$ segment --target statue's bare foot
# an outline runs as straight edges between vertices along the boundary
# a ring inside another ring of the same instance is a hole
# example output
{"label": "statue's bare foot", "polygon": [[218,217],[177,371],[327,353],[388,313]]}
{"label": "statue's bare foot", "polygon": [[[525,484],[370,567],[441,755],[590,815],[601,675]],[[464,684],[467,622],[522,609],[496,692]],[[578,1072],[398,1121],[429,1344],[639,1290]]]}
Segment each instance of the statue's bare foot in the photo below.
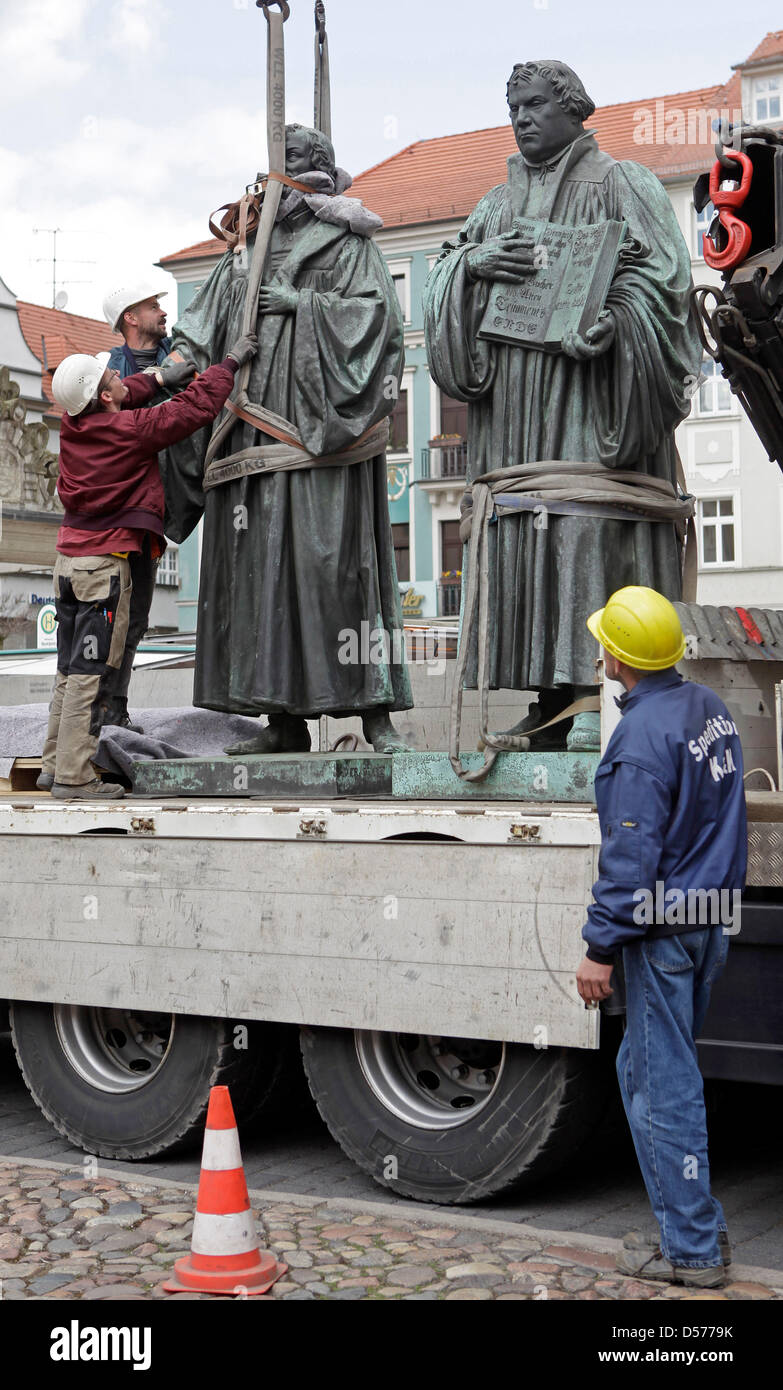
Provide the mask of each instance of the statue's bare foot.
{"label": "statue's bare foot", "polygon": [[375,752],[389,754],[407,749],[408,745],[395,728],[386,709],[364,713],[362,717],[363,734],[366,741],[370,743]]}
{"label": "statue's bare foot", "polygon": [[301,717],[284,714],[271,714],[267,726],[261,729],[256,737],[227,747],[223,750],[230,756],[240,756],[254,754],[268,754],[309,752],[311,748],[311,740],[306,720]]}

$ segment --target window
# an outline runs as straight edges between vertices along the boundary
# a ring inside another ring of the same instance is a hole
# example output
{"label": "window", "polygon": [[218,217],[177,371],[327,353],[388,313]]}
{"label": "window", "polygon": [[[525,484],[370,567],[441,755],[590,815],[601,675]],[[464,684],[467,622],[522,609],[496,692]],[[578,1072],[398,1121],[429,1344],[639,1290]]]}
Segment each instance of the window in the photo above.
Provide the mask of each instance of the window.
{"label": "window", "polygon": [[390,420],[390,433],[389,452],[408,452],[408,396],[407,389],[400,389]]}
{"label": "window", "polygon": [[391,524],[392,535],[397,576],[398,580],[405,582],[410,581],[410,552],[409,523],[402,524]]}
{"label": "window", "polygon": [[766,78],[757,78],[753,85],[753,120],[763,122],[772,122],[781,120],[781,98],[783,94],[783,79],[779,76],[771,76]]}
{"label": "window", "polygon": [[169,543],[166,550],[160,560],[156,571],[156,584],[179,587],[178,547]]}
{"label": "window", "polygon": [[407,303],[406,278],[404,274],[397,274],[392,276],[393,281],[404,319],[406,315]]}
{"label": "window", "polygon": [[700,559],[702,565],[725,565],[734,564],[736,560],[735,547],[735,531],[734,498],[700,499],[698,505],[701,539],[701,554]]}
{"label": "window", "polygon": [[459,535],[460,523],[457,519],[453,521],[444,521],[440,522],[441,536],[441,562],[442,572],[454,575],[462,571],[463,544]]}
{"label": "window", "polygon": [[699,388],[697,400],[697,412],[700,416],[731,413],[734,407],[729,384],[723,376],[720,366],[710,356],[705,356],[700,372],[706,379]]}
{"label": "window", "polygon": [[409,257],[404,259],[389,261],[388,266],[400,304],[404,323],[409,324],[411,320],[411,261]]}
{"label": "window", "polygon": [[715,211],[713,204],[709,201],[702,211],[695,214],[696,248],[696,258],[703,259],[704,253],[703,249],[704,237],[709,230]]}
{"label": "window", "polygon": [[456,434],[467,440],[468,418],[468,408],[467,403],[455,400],[441,391],[440,396],[440,432],[445,435]]}

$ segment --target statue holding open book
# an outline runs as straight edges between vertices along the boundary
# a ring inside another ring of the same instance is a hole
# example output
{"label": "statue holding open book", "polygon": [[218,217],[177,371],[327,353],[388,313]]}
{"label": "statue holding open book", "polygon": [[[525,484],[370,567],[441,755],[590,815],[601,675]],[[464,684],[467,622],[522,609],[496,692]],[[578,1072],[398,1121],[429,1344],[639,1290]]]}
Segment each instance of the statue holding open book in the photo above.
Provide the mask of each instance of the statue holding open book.
{"label": "statue holding open book", "polygon": [[636,162],[617,161],[601,150],[585,125],[595,108],[577,75],[563,62],[543,61],[516,65],[507,87],[509,110],[519,152],[508,160],[508,180],[483,197],[453,243],[446,243],[425,287],[425,329],[431,374],[446,394],[469,403],[468,489],[463,506],[463,539],[470,535],[480,486],[489,489],[490,505],[482,501],[489,622],[477,643],[478,622],[470,624],[465,684],[538,692],[527,716],[509,734],[529,734],[533,747],[563,746],[588,750],[599,746],[597,713],[582,712],[536,737],[535,731],[575,701],[596,694],[595,647],[584,620],[620,586],[647,584],[675,600],[682,596],[682,543],[690,505],[678,498],[674,429],[690,409],[689,392],[698,377],[702,353],[689,305],[690,257],[668,197],[657,177]]}

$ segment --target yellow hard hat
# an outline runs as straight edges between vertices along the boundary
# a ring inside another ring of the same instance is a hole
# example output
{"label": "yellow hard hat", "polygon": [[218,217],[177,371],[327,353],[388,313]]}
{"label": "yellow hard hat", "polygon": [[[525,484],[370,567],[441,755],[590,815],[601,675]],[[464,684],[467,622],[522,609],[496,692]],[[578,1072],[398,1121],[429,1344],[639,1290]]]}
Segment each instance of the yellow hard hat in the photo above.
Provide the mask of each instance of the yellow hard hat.
{"label": "yellow hard hat", "polygon": [[628,586],[617,591],[611,596],[605,607],[593,613],[587,620],[589,630],[605,650],[632,668],[649,671],[665,669],[677,663],[684,654],[686,642],[676,610],[670,601],[653,589],[640,586]]}

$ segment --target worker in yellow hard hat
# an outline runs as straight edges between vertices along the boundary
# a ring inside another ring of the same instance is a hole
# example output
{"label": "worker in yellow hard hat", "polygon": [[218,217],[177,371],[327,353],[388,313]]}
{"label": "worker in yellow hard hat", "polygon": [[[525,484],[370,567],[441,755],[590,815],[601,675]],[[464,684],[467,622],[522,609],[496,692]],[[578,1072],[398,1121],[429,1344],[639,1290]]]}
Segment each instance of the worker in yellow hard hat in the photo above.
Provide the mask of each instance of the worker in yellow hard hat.
{"label": "worker in yellow hard hat", "polygon": [[730,937],[739,930],[739,901],[745,878],[747,847],[742,752],[736,725],[724,703],[707,687],[683,679],[675,668],[687,648],[677,611],[665,597],[650,588],[631,586],[617,591],[586,623],[603,649],[606,676],[625,687],[618,703],[623,713],[596,771],[595,792],[602,837],[597,879],[582,934],[589,949],[577,972],[577,988],[586,1005],[596,1007],[612,993],[612,969],[621,964],[625,982],[626,1029],[616,1062],[623,1102],[658,1230],[627,1236],[617,1264],[626,1273],[699,1287],[721,1287],[730,1255],[724,1212],[710,1190],[706,1117],[695,1043],[707,1010],[711,987],[724,965]]}

